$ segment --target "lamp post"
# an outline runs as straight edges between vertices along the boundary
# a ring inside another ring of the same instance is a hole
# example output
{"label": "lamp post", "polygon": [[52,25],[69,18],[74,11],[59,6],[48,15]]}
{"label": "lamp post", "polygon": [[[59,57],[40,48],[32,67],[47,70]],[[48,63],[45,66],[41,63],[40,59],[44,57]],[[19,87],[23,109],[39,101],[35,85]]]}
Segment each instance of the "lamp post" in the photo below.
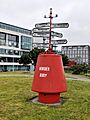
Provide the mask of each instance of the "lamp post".
{"label": "lamp post", "polygon": [[[14,55],[13,57],[13,73],[14,71]],[[13,51],[13,56],[14,54],[14,49]]]}
{"label": "lamp post", "polygon": [[1,61],[3,65],[2,71],[4,71],[4,61],[2,59]]}
{"label": "lamp post", "polygon": [[13,48],[13,73],[14,71],[14,43],[12,44]]}

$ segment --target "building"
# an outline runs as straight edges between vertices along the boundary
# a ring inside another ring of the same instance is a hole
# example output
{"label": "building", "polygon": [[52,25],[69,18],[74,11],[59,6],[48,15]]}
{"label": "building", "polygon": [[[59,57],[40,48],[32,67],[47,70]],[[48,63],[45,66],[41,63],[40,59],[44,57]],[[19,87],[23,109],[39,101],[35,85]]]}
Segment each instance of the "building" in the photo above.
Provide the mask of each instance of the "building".
{"label": "building", "polygon": [[[32,41],[31,30],[30,30],[23,28],[8,24],[0,22],[0,71],[7,71],[22,70],[24,69],[25,70],[24,66],[23,66],[18,63],[19,59],[23,53],[28,53],[32,48]],[[31,67],[29,66],[25,69],[29,69]]]}
{"label": "building", "polygon": [[73,46],[62,46],[61,48],[62,54],[63,54],[67,55],[70,60],[76,60],[74,61],[78,64],[85,64],[83,63],[90,65],[90,46],[88,45],[75,45]]}

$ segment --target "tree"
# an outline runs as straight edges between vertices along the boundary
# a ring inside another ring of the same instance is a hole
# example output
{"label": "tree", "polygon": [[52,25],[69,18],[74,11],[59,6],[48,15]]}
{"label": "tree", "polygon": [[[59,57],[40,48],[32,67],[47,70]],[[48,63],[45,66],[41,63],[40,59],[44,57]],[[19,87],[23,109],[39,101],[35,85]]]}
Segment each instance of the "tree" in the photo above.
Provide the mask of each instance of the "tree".
{"label": "tree", "polygon": [[69,60],[67,56],[63,54],[60,55],[62,55],[62,59],[64,67],[66,65],[67,65]]}
{"label": "tree", "polygon": [[21,58],[19,59],[19,63],[25,65],[23,66],[28,66],[26,65],[32,63],[34,66],[35,67],[36,67],[37,59],[37,58],[40,52],[41,53],[45,51],[46,50],[42,49],[35,48],[33,49],[28,53],[26,53],[22,54]]}
{"label": "tree", "polygon": [[33,62],[33,65],[36,66],[37,60],[37,58],[40,52],[41,53],[45,51],[46,50],[42,49],[35,48],[31,50],[29,54],[29,56]]}
{"label": "tree", "polygon": [[28,53],[23,53],[25,54],[22,54],[21,58],[19,60],[19,64],[23,64],[24,66],[28,66],[26,65],[32,63],[31,59]]}

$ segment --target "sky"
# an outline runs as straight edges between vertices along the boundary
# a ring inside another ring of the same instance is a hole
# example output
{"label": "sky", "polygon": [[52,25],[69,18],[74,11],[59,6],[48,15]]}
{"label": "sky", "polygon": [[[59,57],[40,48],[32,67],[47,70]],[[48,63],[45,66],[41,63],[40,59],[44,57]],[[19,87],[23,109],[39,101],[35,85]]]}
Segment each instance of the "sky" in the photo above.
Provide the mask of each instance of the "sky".
{"label": "sky", "polygon": [[90,45],[90,0],[0,0],[0,22],[2,22],[14,25],[25,28],[30,29],[30,30],[34,28],[36,23],[42,23],[49,22],[49,19],[45,19],[44,16],[44,15],[49,16],[50,7],[51,9],[52,7],[53,16],[58,13],[58,17],[57,18],[53,18],[53,23],[69,23],[69,28],[59,28],[54,30],[55,32],[59,32],[63,34],[63,38],[61,39],[65,39],[64,38],[68,40],[68,44],[66,45]]}

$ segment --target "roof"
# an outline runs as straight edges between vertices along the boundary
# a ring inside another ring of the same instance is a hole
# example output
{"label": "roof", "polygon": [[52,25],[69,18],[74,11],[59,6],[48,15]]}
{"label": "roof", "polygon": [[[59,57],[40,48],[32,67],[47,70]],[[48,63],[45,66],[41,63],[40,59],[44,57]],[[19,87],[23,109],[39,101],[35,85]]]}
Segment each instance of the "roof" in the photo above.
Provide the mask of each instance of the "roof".
{"label": "roof", "polygon": [[9,24],[1,22],[0,23],[0,28],[8,30],[17,32],[26,34],[31,35],[31,30],[20,27]]}

